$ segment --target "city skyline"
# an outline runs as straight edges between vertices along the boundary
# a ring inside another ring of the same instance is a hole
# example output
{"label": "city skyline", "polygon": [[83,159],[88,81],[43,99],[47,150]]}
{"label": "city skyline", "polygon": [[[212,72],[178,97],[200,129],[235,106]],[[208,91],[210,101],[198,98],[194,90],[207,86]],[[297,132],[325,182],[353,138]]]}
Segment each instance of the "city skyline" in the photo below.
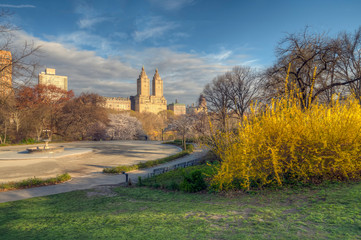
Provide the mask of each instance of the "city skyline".
{"label": "city skyline", "polygon": [[69,76],[69,89],[73,89],[76,94],[83,92],[93,92],[110,97],[124,97],[135,95],[137,77],[142,66],[150,73],[158,68],[164,83],[164,94],[169,104],[177,100],[188,105],[196,101],[205,84],[211,82],[213,78],[237,65],[246,65],[261,68],[269,67],[275,60],[274,50],[278,42],[288,33],[297,33],[309,25],[311,31],[320,33],[324,32],[332,36],[341,31],[354,32],[359,26],[359,17],[358,13],[361,3],[357,1],[349,1],[341,3],[337,1],[302,1],[303,5],[295,1],[232,1],[174,0],[122,1],[118,0],[100,1],[49,1],[3,0],[0,4],[0,8],[13,12],[9,19],[12,23],[22,29],[16,35],[16,44],[20,46],[26,41],[41,45],[42,52],[39,72],[46,67],[57,69],[57,74]]}

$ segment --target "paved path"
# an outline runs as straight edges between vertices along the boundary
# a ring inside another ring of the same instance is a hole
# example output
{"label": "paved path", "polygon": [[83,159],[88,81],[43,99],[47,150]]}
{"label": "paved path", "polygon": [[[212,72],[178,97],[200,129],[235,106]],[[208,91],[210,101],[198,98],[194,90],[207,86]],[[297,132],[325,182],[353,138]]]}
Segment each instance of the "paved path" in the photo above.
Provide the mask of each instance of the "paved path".
{"label": "paved path", "polygon": [[[0,203],[13,201],[36,197],[44,196],[61,193],[68,192],[76,190],[88,189],[93,188],[100,185],[119,184],[125,183],[125,175],[110,175],[97,172],[85,176],[77,177],[73,178],[71,181],[61,184],[49,186],[32,188],[30,189],[16,190],[4,192],[0,192]],[[152,168],[141,170],[137,170],[129,172],[128,173],[132,183],[136,183],[140,175],[143,178],[148,177],[148,174],[153,172],[154,168],[167,167],[184,162],[186,162],[200,158],[206,154],[208,150],[202,149],[196,149],[193,153],[189,155],[161,165],[156,166]]]}
{"label": "paved path", "polygon": [[181,150],[175,146],[162,144],[156,141],[106,141],[98,142],[91,141],[87,142],[80,142],[62,143],[56,144],[50,143],[51,146],[65,146],[65,152],[45,154],[37,153],[30,154],[24,152],[26,148],[40,145],[23,146],[0,147],[0,183],[15,181],[19,181],[30,178],[36,177],[41,178],[48,178],[68,172],[73,177],[78,177],[91,174],[95,172],[101,172],[103,168],[124,165],[132,165],[144,161],[152,160],[165,157],[176,153]]}

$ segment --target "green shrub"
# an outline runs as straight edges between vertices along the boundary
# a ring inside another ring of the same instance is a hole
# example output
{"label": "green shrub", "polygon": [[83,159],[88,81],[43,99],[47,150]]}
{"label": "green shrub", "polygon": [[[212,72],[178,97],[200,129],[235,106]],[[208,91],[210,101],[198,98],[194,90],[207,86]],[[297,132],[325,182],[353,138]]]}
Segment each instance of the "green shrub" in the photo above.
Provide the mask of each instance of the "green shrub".
{"label": "green shrub", "polygon": [[189,192],[197,192],[206,189],[207,187],[206,183],[204,179],[203,174],[201,170],[195,170],[186,175],[185,173],[183,182],[180,184],[180,188],[182,191]]}
{"label": "green shrub", "polygon": [[37,142],[35,139],[31,138],[26,138],[28,139],[22,139],[21,142],[23,144],[33,144]]}
{"label": "green shrub", "polygon": [[71,179],[71,176],[67,173],[66,173],[53,178],[44,179],[36,178],[37,177],[27,179],[19,182],[12,182],[0,184],[0,192],[3,191],[28,188],[42,186],[53,185],[67,181]]}
{"label": "green shrub", "polygon": [[119,174],[120,173],[129,171],[136,170],[138,169],[138,165],[132,165],[130,166],[121,166],[106,168],[103,169],[103,173]]}
{"label": "green shrub", "polygon": [[194,146],[191,144],[187,144],[186,146],[186,150],[190,153],[194,151]]}
{"label": "green shrub", "polygon": [[170,183],[171,184],[165,187],[169,190],[178,191],[180,190],[180,185],[174,181],[173,181]]}

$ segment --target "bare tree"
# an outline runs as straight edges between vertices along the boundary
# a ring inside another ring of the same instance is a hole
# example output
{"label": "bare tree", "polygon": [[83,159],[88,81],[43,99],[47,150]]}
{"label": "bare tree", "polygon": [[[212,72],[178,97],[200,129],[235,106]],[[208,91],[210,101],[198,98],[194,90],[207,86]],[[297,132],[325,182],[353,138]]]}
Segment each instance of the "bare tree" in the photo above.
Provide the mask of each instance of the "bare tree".
{"label": "bare tree", "polygon": [[4,72],[12,72],[12,86],[7,86],[17,91],[18,88],[28,84],[36,75],[36,71],[39,65],[38,62],[38,58],[40,55],[40,46],[36,46],[33,42],[25,41],[20,43],[16,34],[19,33],[19,28],[10,23],[9,23],[8,19],[11,14],[10,12],[2,10],[0,13],[0,50],[5,51],[11,52],[12,61],[6,62],[3,61],[0,67],[0,75]]}
{"label": "bare tree", "polygon": [[252,102],[258,98],[259,98],[261,86],[261,75],[256,69],[245,66],[236,66],[230,71],[213,79],[212,83],[206,85],[203,91],[203,94],[207,101],[208,108],[214,117],[218,118],[222,129],[226,129],[227,119],[230,116],[237,116],[238,119],[242,119],[245,113],[249,108]]}
{"label": "bare tree", "polygon": [[[340,93],[344,92],[344,87],[348,86],[355,92],[360,87],[359,83],[361,79],[360,68],[360,42],[361,30],[356,31],[355,34],[344,33],[335,38],[331,38],[324,34],[310,33],[307,28],[301,34],[288,34],[280,43],[277,49],[277,55],[278,61],[272,68],[268,69],[268,81],[266,86],[271,94],[280,94],[290,90],[294,90],[300,100],[300,104],[304,108],[308,107],[316,98],[325,99],[329,101],[334,93]],[[289,72],[288,82],[285,83],[287,72]]]}
{"label": "bare tree", "polygon": [[344,82],[349,82],[350,84],[348,85],[349,91],[353,93],[358,98],[361,104],[361,43],[361,27],[352,34],[346,32],[339,34],[338,39],[337,39],[340,45],[339,50],[339,60],[336,67],[337,75],[339,79]]}
{"label": "bare tree", "polygon": [[220,122],[223,129],[227,128],[226,127],[226,123],[229,112],[233,103],[230,97],[230,88],[231,90],[230,82],[226,75],[220,75],[213,79],[212,83],[207,84],[203,90],[203,94],[206,99],[208,105],[207,106],[210,111],[213,112]]}
{"label": "bare tree", "polygon": [[[13,93],[19,89],[19,86],[26,84],[35,76],[35,71],[38,65],[37,63],[37,59],[40,47],[34,45],[34,43],[25,42],[20,44],[16,35],[19,29],[15,26],[9,23],[8,18],[11,14],[10,12],[2,10],[0,12],[0,76],[2,80],[0,84],[2,89],[1,94],[1,115],[2,123],[0,129],[0,135],[6,142],[6,138],[9,129],[14,125],[16,133],[19,133],[19,130],[22,123],[21,121],[23,113],[16,107]],[[6,78],[10,78],[12,81],[6,81]]]}
{"label": "bare tree", "polygon": [[229,82],[230,88],[227,92],[232,102],[231,108],[236,115],[241,119],[242,119],[245,113],[249,108],[253,101],[254,101],[259,97],[259,93],[261,84],[261,75],[254,69],[250,67],[244,66],[236,66],[229,72],[225,75]]}

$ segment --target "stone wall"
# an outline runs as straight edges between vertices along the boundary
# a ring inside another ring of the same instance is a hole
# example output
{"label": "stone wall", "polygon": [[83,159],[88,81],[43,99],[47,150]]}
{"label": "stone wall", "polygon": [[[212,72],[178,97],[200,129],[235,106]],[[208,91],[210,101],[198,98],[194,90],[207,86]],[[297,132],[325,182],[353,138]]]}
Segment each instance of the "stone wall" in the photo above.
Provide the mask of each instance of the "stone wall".
{"label": "stone wall", "polygon": [[105,99],[105,107],[111,109],[119,111],[122,111],[131,110],[131,101],[129,98],[115,97],[104,97]]}

